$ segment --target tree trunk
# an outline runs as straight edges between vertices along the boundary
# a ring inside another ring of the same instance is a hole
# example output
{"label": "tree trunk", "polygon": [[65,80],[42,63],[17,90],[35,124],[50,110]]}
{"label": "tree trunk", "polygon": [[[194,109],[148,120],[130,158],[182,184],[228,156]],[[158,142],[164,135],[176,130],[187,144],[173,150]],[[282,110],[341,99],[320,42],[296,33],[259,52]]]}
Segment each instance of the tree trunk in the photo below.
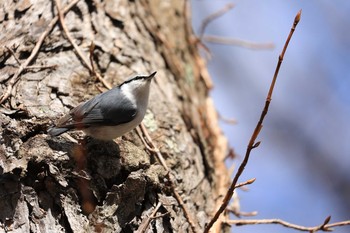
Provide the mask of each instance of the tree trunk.
{"label": "tree trunk", "polygon": [[[2,1],[0,11],[1,36],[0,67],[0,94],[10,93],[0,108],[0,231],[23,232],[132,232],[136,230],[150,232],[191,232],[189,217],[197,231],[202,231],[220,202],[220,198],[227,184],[227,172],[223,162],[226,151],[226,141],[218,127],[215,110],[208,94],[211,84],[203,61],[198,54],[187,11],[186,1],[146,1],[108,0],[80,1],[68,11],[64,18],[69,31],[85,56],[89,61],[89,45],[94,41],[93,60],[95,68],[107,82],[116,85],[131,76],[138,74],[148,74],[157,70],[157,75],[152,84],[148,111],[143,122],[155,144],[164,158],[170,170],[169,175],[153,152],[146,148],[139,135],[134,131],[108,143],[82,137],[83,133],[76,131],[68,134],[80,140],[74,143],[64,136],[50,137],[45,131],[56,120],[79,103],[107,89],[89,71],[75,50],[63,32],[59,20],[45,38],[38,53],[28,67],[23,67],[36,44],[57,14],[56,1],[36,0]],[[180,205],[175,192],[180,195],[185,205]],[[19,73],[18,81],[13,79],[22,67],[24,72]],[[62,8],[68,5],[68,1],[61,1]],[[149,217],[152,213],[159,217],[155,218]]]}

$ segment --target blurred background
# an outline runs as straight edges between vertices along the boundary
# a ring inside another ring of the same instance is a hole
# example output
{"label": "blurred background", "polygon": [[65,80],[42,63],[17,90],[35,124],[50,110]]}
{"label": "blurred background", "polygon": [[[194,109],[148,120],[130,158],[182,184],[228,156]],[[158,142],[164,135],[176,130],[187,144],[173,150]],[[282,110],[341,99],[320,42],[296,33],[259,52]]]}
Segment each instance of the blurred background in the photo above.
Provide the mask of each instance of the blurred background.
{"label": "blurred background", "polygon": [[[238,191],[242,212],[258,211],[258,215],[253,219],[279,218],[289,222],[306,226],[320,225],[328,215],[332,216],[331,222],[346,220],[350,219],[350,15],[350,1],[335,0],[331,1],[321,0],[298,1],[292,0],[260,0],[230,1],[191,0],[193,27],[198,36],[203,19],[221,9],[228,3],[235,3],[235,8],[209,24],[205,34],[260,43],[273,42],[276,48],[262,50],[250,49],[237,45],[226,45],[204,42],[212,54],[212,59],[208,61],[208,67],[215,86],[211,93],[219,113],[226,118],[234,118],[237,122],[236,126],[221,122],[222,127],[238,157],[235,161],[228,161],[228,166],[239,163],[243,158],[248,142],[262,110],[279,55],[297,12],[302,8],[302,17],[286,53],[279,75],[268,114],[265,120],[263,129],[258,139],[262,141],[261,145],[253,151],[248,165],[240,182],[254,177],[258,179],[249,187],[249,191]],[[298,232],[278,225],[236,226],[232,232],[288,232]],[[350,232],[350,226],[333,228],[335,233]]]}

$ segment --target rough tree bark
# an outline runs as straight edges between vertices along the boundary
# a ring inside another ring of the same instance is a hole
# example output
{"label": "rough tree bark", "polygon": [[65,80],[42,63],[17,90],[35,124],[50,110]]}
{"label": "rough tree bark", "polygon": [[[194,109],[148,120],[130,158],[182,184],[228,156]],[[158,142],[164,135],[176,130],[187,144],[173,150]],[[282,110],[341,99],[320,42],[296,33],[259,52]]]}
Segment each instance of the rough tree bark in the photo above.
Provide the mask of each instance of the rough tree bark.
{"label": "rough tree bark", "polygon": [[[147,149],[136,131],[110,142],[103,142],[87,138],[75,143],[64,137],[51,138],[45,131],[54,121],[80,102],[90,98],[106,88],[89,73],[65,36],[58,21],[46,37],[33,61],[21,73],[9,96],[2,104],[0,110],[0,232],[130,232],[139,230],[150,220],[146,232],[190,232],[190,226],[183,209],[175,198],[165,170],[154,155]],[[74,39],[87,58],[89,58],[89,46],[92,41],[96,44],[93,57],[96,68],[110,84],[116,85],[134,74],[147,74],[157,70],[157,75],[151,87],[149,109],[143,122],[154,142],[159,148],[170,170],[173,181],[198,231],[201,231],[220,202],[220,197],[227,183],[227,172],[223,163],[226,151],[226,141],[217,125],[216,113],[208,93],[211,83],[203,61],[199,56],[191,29],[185,1],[162,1],[100,0],[88,1],[80,0],[65,16],[65,22]],[[21,64],[29,57],[38,40],[57,13],[56,1],[38,0],[1,1],[0,10],[0,94],[5,94]],[[156,218],[148,218],[159,203],[161,204],[157,214],[164,214]],[[74,138],[83,138],[82,132],[69,133]],[[69,1],[61,1],[62,8],[68,5]]]}

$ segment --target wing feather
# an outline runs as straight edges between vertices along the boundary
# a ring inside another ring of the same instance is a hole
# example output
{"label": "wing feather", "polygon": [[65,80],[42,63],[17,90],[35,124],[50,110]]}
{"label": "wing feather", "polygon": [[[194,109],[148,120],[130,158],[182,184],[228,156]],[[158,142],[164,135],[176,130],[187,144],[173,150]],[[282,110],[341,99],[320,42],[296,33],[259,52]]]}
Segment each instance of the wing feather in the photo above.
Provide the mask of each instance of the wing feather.
{"label": "wing feather", "polygon": [[90,100],[79,105],[73,109],[64,117],[58,122],[57,126],[61,128],[63,127],[68,128],[81,128],[93,126],[103,126],[116,125],[128,122],[132,120],[136,117],[137,111],[136,105],[122,95],[120,91],[116,91],[114,88],[104,93],[98,95]]}

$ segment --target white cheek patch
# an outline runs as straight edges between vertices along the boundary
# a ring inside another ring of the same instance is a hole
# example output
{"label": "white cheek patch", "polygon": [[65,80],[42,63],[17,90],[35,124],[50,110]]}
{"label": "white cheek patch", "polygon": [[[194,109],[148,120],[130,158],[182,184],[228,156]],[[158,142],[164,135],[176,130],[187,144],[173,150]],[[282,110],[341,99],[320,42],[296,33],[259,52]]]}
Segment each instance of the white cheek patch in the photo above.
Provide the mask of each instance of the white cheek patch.
{"label": "white cheek patch", "polygon": [[135,94],[134,92],[139,88],[137,87],[141,85],[140,81],[136,80],[138,81],[133,81],[132,83],[126,84],[121,86],[121,90],[124,95],[136,106]]}

